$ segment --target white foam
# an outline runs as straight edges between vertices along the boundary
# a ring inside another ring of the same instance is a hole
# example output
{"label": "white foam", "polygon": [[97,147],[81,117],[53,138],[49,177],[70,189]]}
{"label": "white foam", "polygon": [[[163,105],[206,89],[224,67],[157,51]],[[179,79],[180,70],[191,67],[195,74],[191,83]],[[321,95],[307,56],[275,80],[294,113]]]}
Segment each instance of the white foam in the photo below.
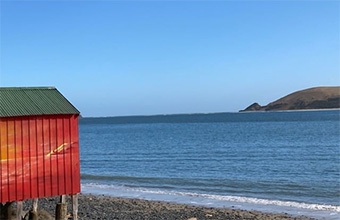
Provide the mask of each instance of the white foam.
{"label": "white foam", "polygon": [[255,198],[236,196],[213,195],[187,192],[171,191],[157,189],[135,188],[122,186],[87,183],[82,185],[82,193],[89,193],[102,194],[110,196],[133,198],[138,198],[150,200],[158,200],[172,202],[207,206],[212,207],[234,207],[240,209],[251,210],[255,210],[267,212],[283,213],[284,212],[293,215],[305,215],[310,217],[332,219],[340,219],[340,206],[321,204],[313,204],[290,201],[274,200]]}
{"label": "white foam", "polygon": [[210,198],[212,199],[229,201],[238,202],[252,203],[266,205],[272,205],[283,206],[299,208],[315,210],[323,210],[340,212],[340,206],[327,205],[317,204],[312,204],[295,202],[289,201],[273,200],[254,198],[245,197],[233,196],[224,196],[212,195],[204,194],[201,194],[193,196],[201,196],[206,198]]}

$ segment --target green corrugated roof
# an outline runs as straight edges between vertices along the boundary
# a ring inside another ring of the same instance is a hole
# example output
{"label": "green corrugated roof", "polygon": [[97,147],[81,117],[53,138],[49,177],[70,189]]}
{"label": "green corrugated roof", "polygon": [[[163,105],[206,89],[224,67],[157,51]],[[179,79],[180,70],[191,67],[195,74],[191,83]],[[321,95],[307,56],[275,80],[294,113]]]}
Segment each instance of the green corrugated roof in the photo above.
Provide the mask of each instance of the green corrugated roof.
{"label": "green corrugated roof", "polygon": [[0,87],[0,117],[22,116],[37,115],[43,115],[66,114],[79,114],[79,112],[55,87]]}

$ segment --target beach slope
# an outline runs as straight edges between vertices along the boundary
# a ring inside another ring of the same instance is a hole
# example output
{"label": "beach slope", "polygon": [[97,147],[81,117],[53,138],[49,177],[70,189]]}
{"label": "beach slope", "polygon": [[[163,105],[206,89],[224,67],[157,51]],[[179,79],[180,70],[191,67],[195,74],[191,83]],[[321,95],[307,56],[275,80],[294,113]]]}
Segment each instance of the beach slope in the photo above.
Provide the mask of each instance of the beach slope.
{"label": "beach slope", "polygon": [[[290,219],[303,220],[312,219],[304,216],[297,217],[293,217],[286,214],[281,214],[263,213],[255,211],[247,211],[234,209],[220,208],[211,208],[198,206],[194,206],[157,201],[152,201],[137,199],[120,198],[104,196],[98,196],[86,194],[79,194],[79,219],[93,219],[140,220],[158,220],[163,219],[172,220],[223,220],[231,219],[236,220],[246,219],[277,220]],[[39,199],[39,208],[44,210],[54,215],[55,206],[58,201],[58,196],[53,198],[49,198]],[[25,211],[31,207],[30,200],[25,203]],[[71,202],[68,200],[68,209],[71,213]]]}

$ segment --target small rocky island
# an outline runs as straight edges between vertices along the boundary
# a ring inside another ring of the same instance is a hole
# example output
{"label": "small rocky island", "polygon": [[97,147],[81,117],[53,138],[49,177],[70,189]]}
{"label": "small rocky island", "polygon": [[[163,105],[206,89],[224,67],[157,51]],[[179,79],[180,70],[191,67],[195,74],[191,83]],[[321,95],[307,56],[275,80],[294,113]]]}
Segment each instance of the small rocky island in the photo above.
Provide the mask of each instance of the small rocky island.
{"label": "small rocky island", "polygon": [[292,93],[266,105],[267,106],[262,106],[258,103],[254,103],[239,112],[256,111],[271,111],[294,110],[300,110],[323,109],[340,109],[340,86],[335,86],[333,87],[316,87],[303,90]]}

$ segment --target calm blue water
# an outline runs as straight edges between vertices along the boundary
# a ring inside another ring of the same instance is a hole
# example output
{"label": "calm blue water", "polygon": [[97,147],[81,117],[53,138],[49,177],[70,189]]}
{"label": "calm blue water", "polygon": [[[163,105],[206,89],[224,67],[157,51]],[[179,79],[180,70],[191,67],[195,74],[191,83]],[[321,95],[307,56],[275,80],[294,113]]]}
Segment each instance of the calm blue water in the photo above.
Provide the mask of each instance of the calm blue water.
{"label": "calm blue water", "polygon": [[83,192],[148,199],[153,199],[218,207],[232,207],[268,211],[287,212],[293,214],[304,214],[319,218],[334,219],[340,218],[340,110],[330,111],[231,113],[179,115],[138,116],[105,118],[80,118],[80,133],[82,188]]}

